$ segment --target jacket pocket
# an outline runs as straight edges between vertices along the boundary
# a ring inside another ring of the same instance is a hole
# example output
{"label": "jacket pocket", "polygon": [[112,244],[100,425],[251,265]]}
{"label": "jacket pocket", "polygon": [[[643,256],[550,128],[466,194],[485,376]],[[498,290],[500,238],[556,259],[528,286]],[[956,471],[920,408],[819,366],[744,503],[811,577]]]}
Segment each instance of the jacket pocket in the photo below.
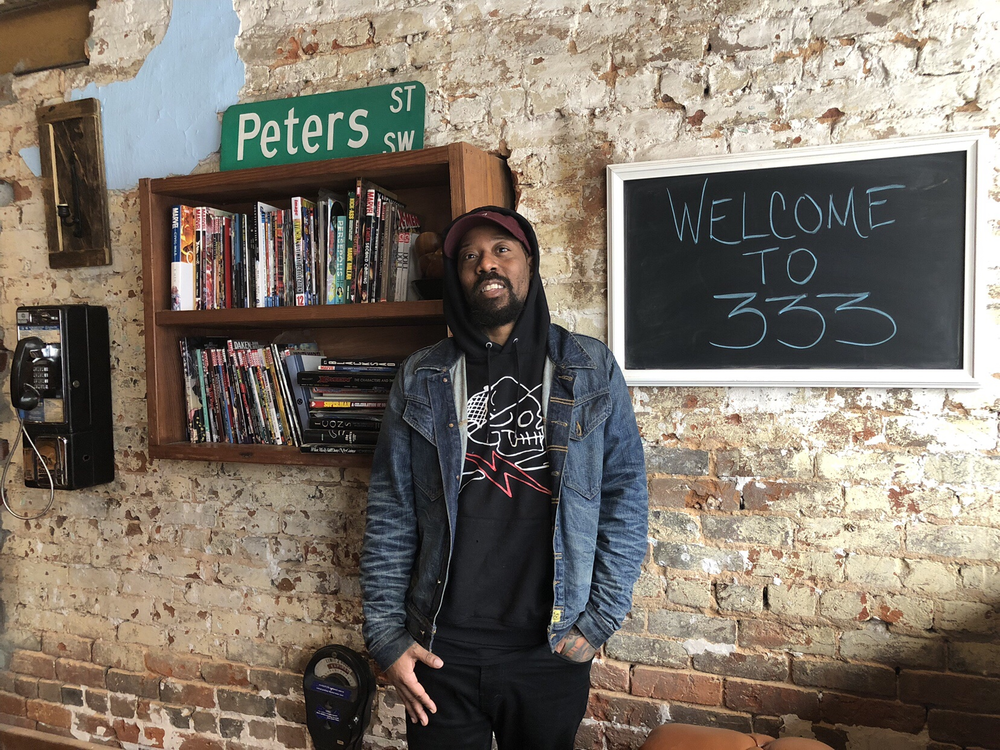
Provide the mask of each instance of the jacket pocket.
{"label": "jacket pocket", "polygon": [[412,429],[410,459],[413,482],[416,491],[418,506],[421,501],[434,502],[443,495],[443,484],[433,426],[432,412],[430,404],[417,400],[407,400],[404,408],[403,419]]}
{"label": "jacket pocket", "polygon": [[611,413],[611,402],[610,393],[606,390],[594,394],[585,400],[577,402],[573,407],[569,429],[569,443],[563,480],[566,486],[587,498],[592,498],[599,492],[603,474],[604,452],[604,435],[603,426]]}

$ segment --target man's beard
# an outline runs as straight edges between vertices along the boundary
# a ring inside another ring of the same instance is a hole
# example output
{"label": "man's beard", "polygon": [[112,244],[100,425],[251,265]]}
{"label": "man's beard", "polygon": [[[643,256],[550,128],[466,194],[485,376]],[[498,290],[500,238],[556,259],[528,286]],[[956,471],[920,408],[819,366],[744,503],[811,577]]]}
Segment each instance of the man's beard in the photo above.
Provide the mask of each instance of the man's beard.
{"label": "man's beard", "polygon": [[[506,325],[516,321],[524,309],[525,301],[517,298],[508,280],[496,273],[491,273],[478,280],[468,301],[471,321],[474,325],[483,330],[492,330]],[[499,281],[503,283],[508,293],[506,301],[502,302],[497,299],[484,299],[476,293],[481,286],[490,281]]]}

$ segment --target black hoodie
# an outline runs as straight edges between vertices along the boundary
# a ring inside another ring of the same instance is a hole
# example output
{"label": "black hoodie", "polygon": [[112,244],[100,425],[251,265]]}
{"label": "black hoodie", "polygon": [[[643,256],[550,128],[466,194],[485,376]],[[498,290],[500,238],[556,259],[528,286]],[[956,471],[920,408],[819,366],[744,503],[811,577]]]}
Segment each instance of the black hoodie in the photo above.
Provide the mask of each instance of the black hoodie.
{"label": "black hoodie", "polygon": [[491,211],[514,217],[529,243],[533,269],[524,308],[504,346],[496,345],[472,322],[454,258],[444,258],[444,312],[457,347],[465,354],[467,387],[467,448],[460,494],[455,544],[442,609],[437,619],[435,652],[448,662],[481,664],[499,661],[546,642],[546,630],[551,614],[553,572],[551,494],[543,418],[542,387],[550,317],[538,269],[538,243],[530,223],[514,211],[497,207],[485,207],[469,213]]}

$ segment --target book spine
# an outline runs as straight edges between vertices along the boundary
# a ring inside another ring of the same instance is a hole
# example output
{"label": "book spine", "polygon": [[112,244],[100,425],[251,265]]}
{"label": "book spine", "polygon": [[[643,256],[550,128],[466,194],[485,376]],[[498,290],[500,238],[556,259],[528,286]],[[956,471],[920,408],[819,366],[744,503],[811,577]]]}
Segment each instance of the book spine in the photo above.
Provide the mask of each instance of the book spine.
{"label": "book spine", "polygon": [[277,442],[285,444],[293,444],[292,431],[289,422],[287,409],[281,394],[279,379],[274,360],[269,349],[264,348],[260,350],[264,365],[265,383],[271,401],[274,405],[274,419],[277,427],[276,434],[278,438]]}
{"label": "book spine", "polygon": [[317,399],[309,401],[309,409],[383,409],[387,406],[387,401],[382,399],[354,399],[342,398],[344,399],[321,400]]}
{"label": "book spine", "polygon": [[337,429],[333,430],[307,429],[303,431],[303,444],[318,443],[348,445],[375,445],[378,439],[379,430],[357,430]]}
{"label": "book spine", "polygon": [[290,384],[286,367],[278,345],[272,343],[270,350],[276,378],[282,398],[289,426],[289,438],[292,444],[297,446],[301,444],[300,435],[301,427],[294,393]]}
{"label": "book spine", "polygon": [[331,454],[369,454],[374,452],[374,446],[356,445],[341,445],[319,444],[301,444],[300,451],[304,453]]}
{"label": "book spine", "polygon": [[342,304],[348,301],[346,292],[347,278],[346,256],[347,238],[347,217],[341,215],[336,217],[336,232],[335,303]]}
{"label": "book spine", "polygon": [[302,199],[298,197],[293,197],[291,212],[293,231],[294,263],[295,274],[294,279],[295,286],[294,291],[295,306],[303,306],[307,304],[306,273],[306,263],[303,233]]}
{"label": "book spine", "polygon": [[367,389],[376,389],[388,391],[396,375],[388,373],[383,374],[377,373],[343,373],[312,371],[304,371],[297,374],[297,380],[299,384],[312,386]]}
{"label": "book spine", "polygon": [[318,430],[373,430],[377,431],[381,425],[381,418],[375,417],[368,419],[364,419],[356,417],[331,417],[310,415],[308,423],[308,428]]}

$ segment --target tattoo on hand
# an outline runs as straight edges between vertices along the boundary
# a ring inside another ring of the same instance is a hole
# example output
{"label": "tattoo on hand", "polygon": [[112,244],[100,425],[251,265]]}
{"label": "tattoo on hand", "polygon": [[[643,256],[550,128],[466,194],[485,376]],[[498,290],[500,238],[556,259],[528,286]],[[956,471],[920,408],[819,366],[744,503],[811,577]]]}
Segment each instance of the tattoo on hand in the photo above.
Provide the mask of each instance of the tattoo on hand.
{"label": "tattoo on hand", "polygon": [[564,640],[560,652],[562,656],[573,661],[580,662],[586,662],[593,658],[596,654],[596,650],[576,627],[573,627]]}

